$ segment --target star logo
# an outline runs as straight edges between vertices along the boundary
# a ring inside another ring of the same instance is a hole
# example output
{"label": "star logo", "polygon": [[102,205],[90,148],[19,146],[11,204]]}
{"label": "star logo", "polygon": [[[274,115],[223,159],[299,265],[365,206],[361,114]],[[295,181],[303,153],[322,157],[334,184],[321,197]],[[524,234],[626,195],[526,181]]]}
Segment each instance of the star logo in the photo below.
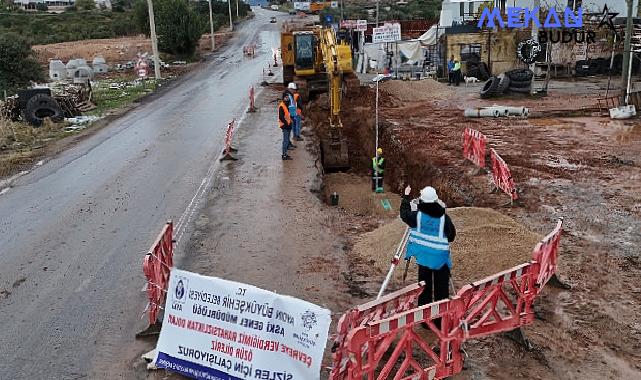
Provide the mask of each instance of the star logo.
{"label": "star logo", "polygon": [[613,20],[619,13],[615,12],[610,12],[606,4],[604,7],[603,12],[599,14],[602,16],[601,20],[598,26],[598,30],[602,27],[606,26],[612,30],[615,35],[617,35],[617,31],[614,25]]}

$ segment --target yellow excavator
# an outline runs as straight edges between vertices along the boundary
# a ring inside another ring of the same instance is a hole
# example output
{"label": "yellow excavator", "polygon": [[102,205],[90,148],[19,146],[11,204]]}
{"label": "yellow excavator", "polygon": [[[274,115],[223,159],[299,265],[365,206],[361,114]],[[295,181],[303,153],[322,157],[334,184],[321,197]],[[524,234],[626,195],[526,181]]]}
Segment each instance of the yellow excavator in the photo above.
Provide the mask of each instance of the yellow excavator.
{"label": "yellow excavator", "polygon": [[281,51],[283,67],[283,80],[285,85],[291,82],[295,82],[304,102],[315,94],[328,92],[330,110],[328,136],[321,139],[321,157],[325,171],[336,171],[349,169],[349,159],[347,142],[343,134],[343,126],[340,118],[341,100],[344,86],[348,90],[359,83],[353,71],[351,47],[346,34],[337,34],[333,29],[316,26],[292,25],[286,24],[281,34]]}

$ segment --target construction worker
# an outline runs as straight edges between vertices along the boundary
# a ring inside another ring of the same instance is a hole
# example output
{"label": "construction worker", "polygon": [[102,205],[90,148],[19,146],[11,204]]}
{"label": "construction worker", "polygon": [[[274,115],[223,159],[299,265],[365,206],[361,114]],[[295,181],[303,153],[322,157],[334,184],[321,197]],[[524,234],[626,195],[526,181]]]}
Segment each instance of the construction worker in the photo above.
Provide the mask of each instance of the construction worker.
{"label": "construction worker", "polygon": [[372,191],[376,192],[379,189],[383,189],[383,182],[384,166],[385,164],[384,159],[382,156],[383,150],[379,147],[376,151],[376,156],[372,157]]}
{"label": "construction worker", "polygon": [[455,60],[454,63],[454,71],[453,78],[456,85],[458,87],[462,78],[461,71],[461,63],[457,60]]}
{"label": "construction worker", "polygon": [[279,102],[278,107],[278,120],[279,126],[282,131],[283,135],[282,148],[282,160],[292,160],[291,156],[288,155],[288,151],[291,143],[290,136],[292,129],[293,124],[291,116],[289,110],[289,103],[290,99],[287,94],[283,94],[282,98]]}
{"label": "construction worker", "polygon": [[453,54],[447,64],[448,72],[448,87],[449,85],[450,87],[453,82],[454,68],[455,63],[454,60],[454,56]]}
{"label": "construction worker", "polygon": [[449,298],[449,285],[451,262],[449,243],[455,240],[456,232],[455,228],[450,218],[445,212],[445,205],[440,201],[434,188],[429,186],[421,190],[416,211],[412,211],[410,199],[411,186],[407,186],[400,207],[400,217],[410,228],[405,258],[409,261],[414,256],[418,265],[418,281],[424,281],[426,285],[418,300],[418,306]]}
{"label": "construction worker", "polygon": [[291,81],[288,85],[288,92],[291,97],[291,101],[289,109],[294,123],[293,128],[293,133],[295,141],[302,141],[301,132],[302,106],[302,102],[300,98],[300,95],[297,90],[297,84]]}

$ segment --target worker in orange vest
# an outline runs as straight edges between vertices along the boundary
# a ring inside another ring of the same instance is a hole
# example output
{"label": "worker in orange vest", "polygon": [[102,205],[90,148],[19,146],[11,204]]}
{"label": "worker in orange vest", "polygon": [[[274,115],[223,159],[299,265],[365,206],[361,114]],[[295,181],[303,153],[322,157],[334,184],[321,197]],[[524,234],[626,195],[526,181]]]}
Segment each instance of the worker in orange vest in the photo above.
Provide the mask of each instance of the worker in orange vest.
{"label": "worker in orange vest", "polygon": [[288,151],[290,148],[290,137],[292,129],[293,123],[289,110],[289,104],[290,100],[288,95],[284,94],[278,105],[278,122],[283,134],[282,149],[282,160],[291,160],[292,158],[288,155]]}
{"label": "worker in orange vest", "polygon": [[290,82],[286,91],[291,96],[289,109],[292,116],[293,122],[293,133],[295,141],[302,141],[301,132],[302,108],[302,101],[298,92],[296,83]]}

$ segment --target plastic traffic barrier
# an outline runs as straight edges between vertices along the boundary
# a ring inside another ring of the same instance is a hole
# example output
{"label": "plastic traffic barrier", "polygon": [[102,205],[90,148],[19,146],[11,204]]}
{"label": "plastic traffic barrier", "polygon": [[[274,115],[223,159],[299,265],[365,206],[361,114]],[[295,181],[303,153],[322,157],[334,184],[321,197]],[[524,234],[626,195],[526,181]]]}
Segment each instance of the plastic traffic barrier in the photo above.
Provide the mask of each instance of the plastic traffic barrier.
{"label": "plastic traffic barrier", "polygon": [[487,138],[480,132],[474,129],[466,128],[463,135],[463,154],[465,158],[471,161],[481,168],[485,168],[485,161]]}
{"label": "plastic traffic barrier", "polygon": [[254,103],[254,97],[255,95],[254,88],[255,87],[251,86],[249,92],[249,107],[247,112],[254,113],[256,110]]}
{"label": "plastic traffic barrier", "polygon": [[492,167],[492,174],[495,186],[510,196],[512,202],[518,198],[511,172],[509,168],[505,162],[492,147],[490,150],[490,156]]}
{"label": "plastic traffic barrier", "polygon": [[160,332],[158,317],[159,310],[161,310],[165,299],[169,278],[170,272],[173,266],[173,223],[168,221],[143,259],[143,271],[147,280],[146,291],[148,298],[148,304],[144,311],[148,313],[149,325],[148,329],[138,334],[137,337],[152,335],[156,335]]}
{"label": "plastic traffic barrier", "polygon": [[222,154],[220,161],[229,160],[236,160],[238,159],[231,154],[233,152],[237,152],[237,149],[233,148],[232,145],[233,135],[235,127],[235,119],[231,119],[233,120],[228,123],[227,129],[225,135],[225,147]]}
{"label": "plastic traffic barrier", "polygon": [[364,325],[369,322],[377,321],[410,309],[415,308],[419,296],[422,292],[424,287],[424,282],[410,285],[404,288],[381,297],[375,300],[355,307],[343,314],[337,324],[337,333],[333,338],[334,342],[332,348],[333,367],[330,375],[330,379],[336,380],[345,378],[348,359],[346,343],[347,334],[354,329]]}
{"label": "plastic traffic barrier", "polygon": [[[531,323],[534,319],[533,303],[545,284],[555,275],[562,228],[562,218],[554,229],[534,248],[532,261],[514,267],[463,287],[452,298],[397,312],[398,308],[387,308],[384,314],[377,309],[385,303],[395,302],[399,305],[402,295],[418,296],[420,288],[406,288],[402,291],[390,294],[381,299],[362,306],[345,314],[338,323],[340,340],[336,340],[334,358],[330,380],[380,380],[441,379],[452,376],[462,371],[463,365],[461,346],[466,340],[514,330]],[[434,343],[427,341],[422,331],[426,325],[435,339]]]}

